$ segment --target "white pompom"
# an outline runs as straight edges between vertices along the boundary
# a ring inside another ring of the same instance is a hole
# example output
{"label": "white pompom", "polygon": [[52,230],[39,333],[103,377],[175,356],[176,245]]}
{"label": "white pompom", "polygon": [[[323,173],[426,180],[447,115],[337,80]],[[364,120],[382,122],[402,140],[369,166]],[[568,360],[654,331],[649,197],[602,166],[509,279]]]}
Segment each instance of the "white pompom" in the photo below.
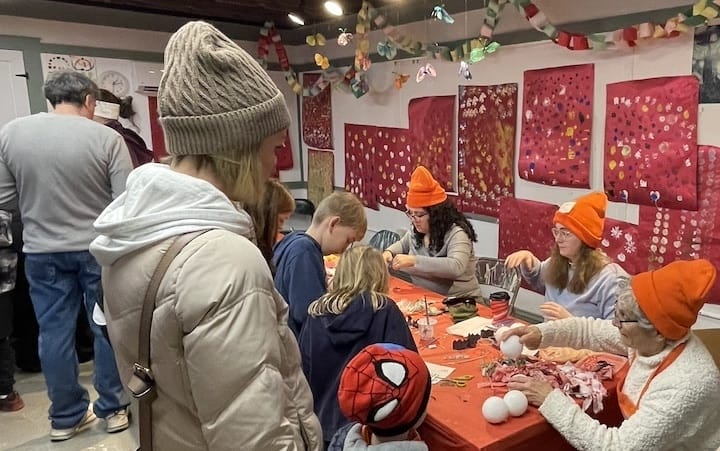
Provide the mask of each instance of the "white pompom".
{"label": "white pompom", "polygon": [[518,336],[514,335],[509,337],[505,340],[500,343],[500,349],[504,356],[510,359],[517,359],[521,355],[523,350],[523,346]]}

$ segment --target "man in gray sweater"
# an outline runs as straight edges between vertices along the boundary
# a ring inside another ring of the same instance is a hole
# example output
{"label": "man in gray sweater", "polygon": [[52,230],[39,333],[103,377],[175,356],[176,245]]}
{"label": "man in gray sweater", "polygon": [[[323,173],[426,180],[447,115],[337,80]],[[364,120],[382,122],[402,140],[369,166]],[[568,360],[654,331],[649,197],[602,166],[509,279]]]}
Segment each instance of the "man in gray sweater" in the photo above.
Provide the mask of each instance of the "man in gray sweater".
{"label": "man in gray sweater", "polygon": [[119,133],[92,120],[98,88],[90,79],[79,73],[63,71],[49,74],[43,92],[55,110],[14,120],[0,130],[0,208],[18,200],[24,229],[25,268],[33,305],[40,329],[39,354],[50,400],[51,441],[67,440],[98,417],[105,418],[108,433],[127,429],[129,400],[123,389],[109,343],[97,325],[89,319],[94,335],[95,372],[94,384],[99,396],[94,405],[90,404],[88,392],[78,382],[78,364],[74,343],[76,319],[83,301],[87,312],[93,312],[101,272],[100,267],[88,251],[90,242],[95,238],[93,222],[110,202],[124,191],[126,179],[133,167],[127,148]]}

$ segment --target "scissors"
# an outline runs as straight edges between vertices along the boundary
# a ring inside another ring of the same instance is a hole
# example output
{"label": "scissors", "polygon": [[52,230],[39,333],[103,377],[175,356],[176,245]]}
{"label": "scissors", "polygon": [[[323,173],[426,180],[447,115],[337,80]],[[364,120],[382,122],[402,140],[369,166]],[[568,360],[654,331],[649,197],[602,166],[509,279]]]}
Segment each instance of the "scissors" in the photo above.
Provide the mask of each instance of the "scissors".
{"label": "scissors", "polygon": [[469,381],[473,379],[475,377],[471,375],[463,375],[465,376],[460,376],[451,378],[441,379],[441,382],[445,382],[453,385],[457,387],[466,387]]}

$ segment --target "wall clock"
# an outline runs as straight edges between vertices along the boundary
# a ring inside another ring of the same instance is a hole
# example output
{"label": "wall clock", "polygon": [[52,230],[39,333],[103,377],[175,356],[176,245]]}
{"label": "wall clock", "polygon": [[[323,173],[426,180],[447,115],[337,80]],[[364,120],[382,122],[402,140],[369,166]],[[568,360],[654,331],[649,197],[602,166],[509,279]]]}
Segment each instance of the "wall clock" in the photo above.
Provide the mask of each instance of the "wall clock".
{"label": "wall clock", "polygon": [[47,63],[47,68],[49,71],[62,70],[72,70],[72,65],[68,57],[57,55],[59,56],[54,56],[49,59]]}
{"label": "wall clock", "polygon": [[130,93],[130,81],[122,73],[112,70],[108,70],[99,75],[99,84],[100,88],[106,89],[119,97],[124,97]]}

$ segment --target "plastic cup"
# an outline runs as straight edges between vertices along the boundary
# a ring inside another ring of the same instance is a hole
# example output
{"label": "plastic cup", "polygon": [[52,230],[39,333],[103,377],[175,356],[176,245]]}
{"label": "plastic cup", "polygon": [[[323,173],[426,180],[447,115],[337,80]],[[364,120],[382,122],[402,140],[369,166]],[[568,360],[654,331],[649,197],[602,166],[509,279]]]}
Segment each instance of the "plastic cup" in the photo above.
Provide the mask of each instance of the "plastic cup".
{"label": "plastic cup", "polygon": [[418,327],[420,335],[420,339],[421,343],[428,344],[434,340],[434,327],[437,322],[436,318],[420,318],[418,321]]}

